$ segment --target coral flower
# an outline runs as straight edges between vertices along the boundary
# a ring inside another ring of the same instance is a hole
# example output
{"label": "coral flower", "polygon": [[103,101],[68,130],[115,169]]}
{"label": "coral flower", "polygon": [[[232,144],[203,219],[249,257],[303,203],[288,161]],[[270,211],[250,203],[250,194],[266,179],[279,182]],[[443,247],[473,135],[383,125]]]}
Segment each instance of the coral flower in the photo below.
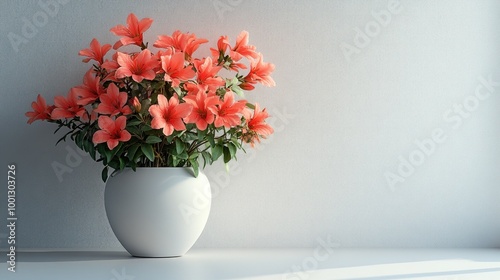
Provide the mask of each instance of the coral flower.
{"label": "coral flower", "polygon": [[100,66],[103,62],[103,58],[107,52],[111,49],[111,45],[110,44],[106,44],[101,47],[101,46],[97,39],[94,38],[91,42],[90,44],[90,48],[80,50],[78,54],[82,56],[88,57],[82,60],[82,61],[86,63],[90,61],[92,59],[98,62]]}
{"label": "coral flower", "polygon": [[162,35],[158,36],[158,40],[154,44],[153,46],[159,48],[174,48],[176,52],[182,52],[186,55],[186,59],[190,60],[192,55],[198,48],[202,44],[208,42],[208,40],[200,38],[196,38],[195,34],[183,33],[177,30],[170,36]]}
{"label": "coral flower", "polygon": [[53,106],[48,106],[46,103],[45,99],[39,94],[38,94],[36,102],[32,102],[31,106],[34,111],[27,112],[26,111],[25,116],[29,117],[29,119],[27,123],[30,124],[36,120],[47,120],[52,119],[50,115],[52,110],[53,110]]}
{"label": "coral flower", "polygon": [[116,78],[120,79],[126,77],[132,77],[134,81],[140,83],[144,79],[149,80],[153,80],[155,77],[155,73],[154,69],[159,64],[158,60],[151,56],[151,52],[146,49],[138,54],[132,57],[125,53],[118,52],[117,61],[120,67],[116,70],[115,74]]}
{"label": "coral flower", "polygon": [[118,56],[118,52],[115,52],[112,57],[112,60],[107,60],[100,66],[103,68],[107,71],[107,75],[103,78],[103,82],[110,81],[119,82],[119,81],[115,76],[116,70],[121,67],[120,66],[117,61]]}
{"label": "coral flower", "polygon": [[243,111],[247,102],[246,100],[242,100],[235,102],[234,99],[234,94],[229,90],[224,96],[224,101],[218,105],[215,111],[216,118],[214,123],[216,127],[221,127],[223,126],[228,129],[241,124],[241,119],[239,114]]}
{"label": "coral flower", "polygon": [[184,120],[188,123],[195,123],[197,128],[200,130],[205,130],[209,124],[213,123],[215,118],[214,112],[218,111],[217,110],[216,105],[220,104],[219,103],[219,98],[215,95],[210,96],[201,90],[199,90],[197,94],[189,95],[184,98],[187,104],[191,104],[193,108],[191,112]]}
{"label": "coral flower", "polygon": [[161,57],[162,69],[166,72],[164,77],[165,81],[171,81],[173,87],[178,87],[181,80],[188,80],[192,78],[195,74],[194,70],[190,67],[184,67],[184,62],[185,62],[183,54],[179,52],[172,55],[165,55]]}
{"label": "coral flower", "polygon": [[256,60],[251,60],[251,68],[249,72],[244,79],[244,83],[240,87],[244,89],[249,90],[255,88],[251,85],[259,82],[267,87],[275,86],[275,82],[270,75],[275,69],[275,65],[271,63],[267,63],[263,61],[263,57],[261,53]]}
{"label": "coral flower", "polygon": [[98,125],[101,130],[96,131],[93,136],[92,141],[94,144],[98,144],[106,142],[109,149],[112,150],[121,142],[128,142],[131,138],[131,134],[125,129],[126,125],[126,116],[121,116],[114,120],[107,116],[100,116],[98,120]]}
{"label": "coral flower", "polygon": [[210,49],[211,53],[215,60],[216,59],[218,58],[220,54],[224,55],[226,50],[229,45],[228,37],[226,36],[220,36],[217,43],[217,49],[211,48]]}
{"label": "coral flower", "polygon": [[268,124],[264,122],[269,116],[265,108],[261,111],[258,103],[256,103],[254,108],[253,115],[251,110],[244,110],[243,114],[246,120],[248,129],[243,129],[243,133],[242,138],[246,143],[250,143],[253,148],[256,141],[260,143],[260,138],[264,138],[274,132],[273,128]]}
{"label": "coral flower", "polygon": [[[217,44],[217,49],[211,48],[210,49],[212,56],[219,64],[219,66],[221,62],[222,61],[218,60],[224,58],[226,50],[230,45],[229,45],[227,36],[221,36],[218,41]],[[238,71],[238,69],[245,69],[247,68],[245,64],[241,63],[237,63],[232,57],[229,65],[225,65],[223,66],[227,68],[236,71]]]}
{"label": "coral flower", "polygon": [[141,47],[143,46],[143,34],[152,24],[153,20],[149,18],[144,18],[139,21],[135,15],[132,12],[127,18],[127,27],[122,25],[118,25],[110,29],[111,32],[118,36],[124,36],[120,40],[115,43],[113,47],[114,49],[118,49],[119,47],[131,44],[134,44]]}
{"label": "coral flower", "polygon": [[216,66],[212,63],[212,59],[209,57],[207,57],[202,60],[195,60],[193,63],[197,71],[197,80],[200,85],[207,85],[211,89],[217,88],[225,85],[225,81],[220,77],[215,77],[222,68],[221,66]]}
{"label": "coral flower", "polygon": [[249,33],[246,31],[242,31],[237,37],[235,46],[231,49],[230,56],[233,61],[238,61],[243,57],[250,59],[252,58],[255,59],[259,57],[259,54],[255,51],[256,47],[252,45],[248,45],[249,37]]}
{"label": "coral flower", "polygon": [[104,90],[100,83],[100,77],[93,74],[92,68],[85,74],[83,81],[83,85],[71,88],[72,92],[73,90],[79,98],[77,104],[84,106],[93,102],[98,99],[100,95],[104,93]]}
{"label": "coral flower", "polygon": [[54,99],[55,107],[51,114],[51,118],[54,120],[66,118],[72,118],[76,116],[82,118],[82,120],[87,120],[88,116],[87,112],[84,107],[78,104],[78,97],[75,91],[70,90],[68,94],[67,98],[60,96],[56,96]]}
{"label": "coral flower", "polygon": [[182,120],[189,115],[192,109],[191,105],[185,103],[179,104],[179,101],[177,95],[172,96],[169,101],[164,95],[158,95],[158,105],[151,105],[149,109],[149,113],[153,116],[153,120],[151,122],[151,127],[155,129],[163,129],[163,133],[167,136],[171,135],[175,129],[179,131],[186,129],[185,125]]}
{"label": "coral flower", "polygon": [[113,82],[108,86],[106,94],[102,94],[99,98],[101,102],[98,106],[95,112],[99,113],[113,116],[122,113],[123,115],[127,115],[132,113],[131,108],[127,104],[127,92],[120,92],[117,86]]}

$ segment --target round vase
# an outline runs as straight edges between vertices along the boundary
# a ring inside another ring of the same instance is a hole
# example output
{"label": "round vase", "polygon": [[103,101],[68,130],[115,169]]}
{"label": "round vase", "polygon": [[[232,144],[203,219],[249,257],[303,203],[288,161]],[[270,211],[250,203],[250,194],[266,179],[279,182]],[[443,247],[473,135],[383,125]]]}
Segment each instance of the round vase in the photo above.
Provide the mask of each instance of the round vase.
{"label": "round vase", "polygon": [[159,168],[137,168],[135,172],[131,169],[126,169],[108,178],[105,189],[105,208],[109,223],[116,237],[123,246],[132,256],[141,257],[176,257],[184,255],[194,244],[201,234],[207,222],[211,206],[211,191],[208,179],[201,171],[196,178],[191,168],[171,167],[161,167]]}

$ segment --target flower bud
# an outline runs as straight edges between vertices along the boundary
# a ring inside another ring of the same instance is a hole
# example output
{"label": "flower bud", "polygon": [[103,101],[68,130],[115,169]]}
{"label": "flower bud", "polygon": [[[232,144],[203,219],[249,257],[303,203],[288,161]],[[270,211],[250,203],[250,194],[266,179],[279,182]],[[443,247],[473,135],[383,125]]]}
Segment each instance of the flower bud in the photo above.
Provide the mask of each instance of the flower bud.
{"label": "flower bud", "polygon": [[131,104],[135,109],[136,112],[140,112],[141,111],[141,107],[142,107],[140,102],[139,101],[137,97],[134,97],[131,102],[133,104]]}

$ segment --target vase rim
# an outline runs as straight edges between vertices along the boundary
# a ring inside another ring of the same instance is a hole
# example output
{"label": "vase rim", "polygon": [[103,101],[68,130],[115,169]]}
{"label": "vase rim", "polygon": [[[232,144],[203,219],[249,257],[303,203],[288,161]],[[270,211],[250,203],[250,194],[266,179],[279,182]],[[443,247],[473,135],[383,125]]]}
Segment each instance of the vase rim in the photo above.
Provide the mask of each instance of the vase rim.
{"label": "vase rim", "polygon": [[[190,169],[193,167],[136,167],[136,169]],[[123,168],[126,169],[133,169],[129,167],[125,167],[127,168]]]}
{"label": "vase rim", "polygon": [[[168,172],[166,171],[173,172],[187,172],[193,175],[194,175],[194,171],[193,171],[192,167],[136,167],[135,171],[131,168],[127,167],[122,170],[116,170],[110,177],[114,177],[123,172],[129,173],[129,172],[146,171],[150,171],[148,172],[155,171],[161,171]],[[199,170],[199,174],[204,174],[203,170]]]}

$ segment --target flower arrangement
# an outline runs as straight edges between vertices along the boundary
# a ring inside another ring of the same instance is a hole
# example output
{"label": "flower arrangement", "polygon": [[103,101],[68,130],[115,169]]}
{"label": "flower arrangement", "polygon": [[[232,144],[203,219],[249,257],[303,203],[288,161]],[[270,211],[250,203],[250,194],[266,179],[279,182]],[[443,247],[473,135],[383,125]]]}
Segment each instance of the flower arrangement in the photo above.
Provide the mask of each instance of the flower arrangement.
{"label": "flower arrangement", "polygon": [[[222,158],[225,163],[236,158],[237,149],[243,149],[244,142],[252,146],[273,132],[272,127],[264,121],[270,116],[258,103],[252,104],[244,99],[244,91],[251,91],[257,83],[272,87],[276,84],[270,75],[276,66],[264,61],[261,53],[256,52],[256,47],[248,44],[248,32],[242,31],[238,36],[235,44],[231,45],[227,36],[220,36],[216,48],[210,48],[211,57],[196,58],[193,53],[209,40],[196,37],[195,34],[176,31],[170,36],[160,35],[153,45],[158,50],[154,52],[148,49],[148,43],[143,42],[143,34],[151,25],[153,20],[149,18],[138,19],[133,13],[127,17],[127,26],[117,25],[109,30],[120,38],[113,47],[109,44],[101,45],[95,37],[88,48],[80,51],[79,55],[84,57],[83,62],[94,61],[93,65],[84,76],[82,85],[71,88],[66,96],[55,96],[54,105],[48,105],[39,93],[36,102],[32,102],[32,111],[26,113],[29,124],[39,119],[58,124],[55,133],[63,127],[70,129],[57,142],[66,141],[67,136],[95,160],[104,164],[102,179],[106,181],[110,167],[116,171],[128,167],[134,170],[138,167],[192,167],[197,177],[201,160],[204,167]],[[119,49],[126,45],[138,46],[141,51],[127,52]],[[112,59],[105,59],[106,54],[113,48]],[[227,77],[222,77],[222,72],[227,73]]]}

